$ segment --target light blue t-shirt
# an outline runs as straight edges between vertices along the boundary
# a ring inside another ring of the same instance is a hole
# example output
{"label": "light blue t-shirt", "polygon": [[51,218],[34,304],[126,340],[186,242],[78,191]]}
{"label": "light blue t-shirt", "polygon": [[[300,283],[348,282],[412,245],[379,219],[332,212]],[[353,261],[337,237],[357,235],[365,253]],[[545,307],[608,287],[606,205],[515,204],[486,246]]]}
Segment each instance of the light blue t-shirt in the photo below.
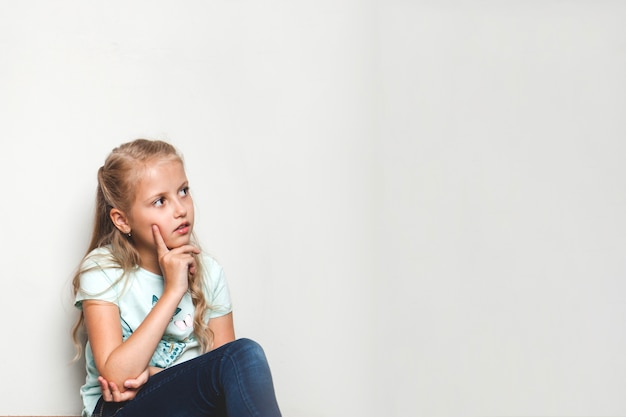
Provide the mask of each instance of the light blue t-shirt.
{"label": "light blue t-shirt", "polygon": [[[164,283],[163,277],[138,267],[129,273],[120,281],[123,271],[111,261],[109,248],[97,248],[87,256],[82,266],[83,270],[90,269],[80,276],[80,288],[77,293],[75,303],[77,308],[82,309],[82,301],[91,299],[106,301],[116,304],[120,311],[123,340],[127,339],[142,322],[163,293]],[[198,342],[193,335],[193,323],[194,309],[190,294],[186,293],[183,297],[150,362],[150,366],[165,368],[195,357],[202,353]],[[206,320],[228,314],[232,309],[229,291],[222,268],[213,258],[205,255],[203,261],[206,293],[205,297],[211,309],[207,313]],[[84,406],[82,415],[86,417],[90,416],[101,394],[100,386],[97,380],[99,374],[96,368],[90,344],[86,343],[85,354],[87,375],[85,384],[80,388]]]}

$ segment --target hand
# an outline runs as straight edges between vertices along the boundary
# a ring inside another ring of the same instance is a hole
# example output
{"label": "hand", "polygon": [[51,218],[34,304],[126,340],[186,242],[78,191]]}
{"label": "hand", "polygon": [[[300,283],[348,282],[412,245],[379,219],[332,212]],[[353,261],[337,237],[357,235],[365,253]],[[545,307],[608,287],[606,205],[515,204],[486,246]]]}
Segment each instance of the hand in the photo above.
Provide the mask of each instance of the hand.
{"label": "hand", "polygon": [[105,402],[120,402],[132,400],[136,395],[139,390],[148,380],[150,376],[149,367],[136,378],[127,380],[124,383],[124,392],[120,391],[116,384],[107,380],[101,376],[98,377],[102,393],[103,398]]}
{"label": "hand", "polygon": [[196,272],[196,262],[195,255],[199,254],[200,250],[192,245],[187,244],[170,250],[166,245],[157,225],[153,225],[152,228],[154,241],[156,246],[159,264],[164,277],[166,289],[172,288],[178,289],[184,293],[188,288],[188,280],[190,275],[193,276]]}

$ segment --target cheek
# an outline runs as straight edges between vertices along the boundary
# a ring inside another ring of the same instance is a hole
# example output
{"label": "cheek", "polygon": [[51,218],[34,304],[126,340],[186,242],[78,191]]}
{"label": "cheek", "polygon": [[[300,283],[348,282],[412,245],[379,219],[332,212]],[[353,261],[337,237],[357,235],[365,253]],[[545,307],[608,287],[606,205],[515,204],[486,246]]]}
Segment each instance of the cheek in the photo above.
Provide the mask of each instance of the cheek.
{"label": "cheek", "polygon": [[143,245],[150,245],[154,244],[154,237],[152,232],[151,227],[143,227],[140,233],[139,231],[136,235],[136,239],[141,241]]}
{"label": "cheek", "polygon": [[136,217],[133,225],[134,227],[135,233],[142,241],[147,242],[153,242],[154,240],[152,229],[152,225],[155,224],[159,227],[160,230],[164,230],[165,225],[164,222],[160,222],[159,219],[152,218],[145,216],[141,217]]}

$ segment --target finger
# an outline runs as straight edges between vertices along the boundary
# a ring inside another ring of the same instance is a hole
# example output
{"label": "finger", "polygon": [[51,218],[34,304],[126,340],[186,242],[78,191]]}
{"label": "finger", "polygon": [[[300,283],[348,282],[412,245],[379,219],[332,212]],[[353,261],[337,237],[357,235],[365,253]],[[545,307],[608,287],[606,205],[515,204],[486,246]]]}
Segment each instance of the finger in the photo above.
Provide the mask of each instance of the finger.
{"label": "finger", "polygon": [[100,376],[98,380],[100,384],[102,393],[102,396],[105,402],[110,402],[114,399],[113,398],[110,388],[107,382],[104,378]]}
{"label": "finger", "polygon": [[192,259],[191,261],[188,265],[188,273],[192,276],[194,276],[196,274],[197,270],[197,261],[195,255],[194,257],[195,253],[191,255]]}
{"label": "finger", "polygon": [[110,382],[109,385],[111,390],[111,394],[114,402],[118,402],[123,401],[123,398],[121,396],[121,394],[117,386],[114,382]]}
{"label": "finger", "polygon": [[124,382],[124,387],[128,389],[137,389],[144,385],[149,380],[150,374],[148,367],[136,378],[133,378],[129,379]]}
{"label": "finger", "polygon": [[124,387],[128,389],[135,389],[139,388],[142,384],[136,379],[130,379],[124,382]]}
{"label": "finger", "polygon": [[150,377],[150,373],[149,368],[146,368],[136,379],[139,383],[141,385],[146,384]]}
{"label": "finger", "polygon": [[192,255],[196,255],[201,253],[200,249],[190,244],[186,244],[169,250],[173,253],[178,253]]}
{"label": "finger", "polygon": [[139,388],[147,382],[147,379],[144,379],[140,377],[141,378],[125,380],[127,381],[124,382],[124,387],[128,389],[137,389]]}
{"label": "finger", "polygon": [[109,385],[111,393],[115,396],[115,394],[119,394],[119,389],[115,383],[113,382],[109,382]]}
{"label": "finger", "polygon": [[152,225],[152,229],[154,241],[156,245],[157,251],[158,256],[160,257],[168,252],[169,252],[169,250],[165,243],[161,234],[158,226],[156,225]]}

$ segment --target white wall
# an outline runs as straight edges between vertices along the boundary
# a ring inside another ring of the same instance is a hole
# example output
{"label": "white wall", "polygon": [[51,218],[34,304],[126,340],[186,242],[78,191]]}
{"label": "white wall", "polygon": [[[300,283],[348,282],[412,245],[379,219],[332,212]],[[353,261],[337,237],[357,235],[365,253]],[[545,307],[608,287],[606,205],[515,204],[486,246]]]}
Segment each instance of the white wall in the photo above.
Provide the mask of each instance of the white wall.
{"label": "white wall", "polygon": [[0,360],[0,415],[75,415],[81,410],[77,391],[83,377],[80,364],[69,364],[73,352],[68,333],[73,319],[68,283],[89,237],[96,171],[111,148],[138,136],[169,139],[184,152],[198,210],[197,230],[205,248],[224,264],[234,297],[238,335],[260,340],[270,360],[284,416],[626,415],[624,273],[626,178],[625,158],[626,58],[626,4],[616,1],[479,1],[153,2],[31,2],[0,2],[0,179],[3,188],[0,300],[6,321]]}

